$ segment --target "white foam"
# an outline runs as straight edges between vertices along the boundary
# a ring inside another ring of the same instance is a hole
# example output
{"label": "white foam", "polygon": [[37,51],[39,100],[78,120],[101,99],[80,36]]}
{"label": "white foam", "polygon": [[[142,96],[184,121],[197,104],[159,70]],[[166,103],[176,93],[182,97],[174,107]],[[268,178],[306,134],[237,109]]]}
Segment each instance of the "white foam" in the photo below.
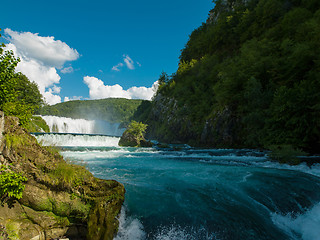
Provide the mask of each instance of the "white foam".
{"label": "white foam", "polygon": [[303,214],[299,215],[295,217],[289,214],[284,216],[279,214],[273,214],[272,217],[273,222],[281,229],[283,230],[293,238],[295,239],[312,240],[320,240],[320,202],[313,207],[309,210]]}
{"label": "white foam", "polygon": [[287,170],[297,171],[320,177],[320,164],[313,164],[313,165],[309,167],[306,163],[301,163],[298,165],[293,165],[283,164],[276,162],[270,161],[267,161],[263,162],[255,162],[255,165],[261,167],[269,168],[273,168]]}
{"label": "white foam", "polygon": [[212,240],[218,240],[217,236],[214,235],[216,234],[210,234],[203,228],[197,229],[197,230],[192,227],[189,227],[183,228],[178,225],[173,224],[173,225],[166,227],[161,227],[157,234],[155,235],[155,239],[158,240],[187,240],[185,239],[192,240],[198,240],[201,235],[201,239]]}
{"label": "white foam", "polygon": [[68,158],[79,159],[92,162],[95,160],[97,160],[102,159],[100,160],[109,159],[114,159],[119,157],[126,156],[130,152],[128,151],[124,150],[120,150],[100,151],[93,151],[87,150],[89,151],[62,151],[61,153],[64,157]]}
{"label": "white foam", "polygon": [[36,135],[37,140],[43,144],[41,145],[50,146],[58,146],[79,147],[117,147],[120,138],[119,137],[115,137],[96,135],[76,135],[68,134],[64,135],[56,134],[46,134],[44,135]]}
{"label": "white foam", "polygon": [[117,235],[114,239],[115,240],[140,240],[145,239],[146,235],[146,233],[144,232],[142,223],[137,219],[135,218],[127,217],[125,207],[122,207],[120,215],[118,221],[119,219],[119,227]]}

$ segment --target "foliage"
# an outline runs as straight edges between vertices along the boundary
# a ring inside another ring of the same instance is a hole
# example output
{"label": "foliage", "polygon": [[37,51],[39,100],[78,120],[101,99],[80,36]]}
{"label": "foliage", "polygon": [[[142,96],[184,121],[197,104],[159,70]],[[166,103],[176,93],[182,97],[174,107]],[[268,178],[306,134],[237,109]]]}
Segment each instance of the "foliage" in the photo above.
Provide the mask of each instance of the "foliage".
{"label": "foliage", "polygon": [[143,121],[143,120],[147,119],[148,115],[149,115],[152,108],[152,102],[147,100],[143,100],[136,110],[133,115],[130,119],[130,120],[134,120],[140,122],[138,121]]}
{"label": "foliage", "polygon": [[25,187],[26,186],[22,183],[27,181],[27,178],[18,173],[16,173],[6,166],[2,165],[0,167],[0,201],[2,205],[4,203],[11,199],[18,199],[22,198],[22,194]]}
{"label": "foliage", "polygon": [[306,154],[306,153],[298,149],[293,148],[293,146],[291,145],[274,145],[269,147],[271,151],[269,155],[270,158],[279,162],[284,163],[288,163],[294,165],[299,164],[300,162],[300,160],[296,157],[303,156]]}
{"label": "foliage", "polygon": [[[157,138],[161,134],[167,135],[167,141],[191,141],[199,142],[206,126],[215,127],[217,132],[222,132],[219,120],[223,112],[230,112],[228,121],[235,123],[225,132],[237,132],[237,136],[231,135],[235,139],[230,146],[226,144],[220,147],[264,147],[272,145],[291,145],[309,152],[319,152],[320,146],[320,91],[320,64],[320,1],[312,0],[307,1],[301,0],[290,1],[284,0],[252,0],[248,1],[236,0],[217,0],[208,21],[192,32],[188,41],[181,53],[179,67],[176,73],[164,81],[157,93],[157,99],[153,100],[151,112],[145,120],[151,127],[148,129],[162,129],[160,133],[153,137]],[[162,120],[153,119],[151,115],[159,111],[161,109]],[[176,129],[172,132],[172,122],[177,122]]]}
{"label": "foliage", "polygon": [[144,137],[144,135],[146,131],[148,125],[141,122],[139,122],[132,120],[123,134],[119,141],[119,146],[134,147],[151,147],[152,143],[150,141],[146,141]]}
{"label": "foliage", "polygon": [[11,116],[15,116],[19,118],[19,121],[22,126],[27,126],[27,125],[30,121],[30,119],[32,115],[33,110],[31,106],[22,102],[12,101],[14,102],[7,102],[2,105],[3,110],[5,114]]}
{"label": "foliage", "polygon": [[26,146],[29,145],[29,142],[25,135],[18,135],[9,133],[5,135],[6,145],[9,149],[12,148],[18,148],[22,146]]}
{"label": "foliage", "polygon": [[50,115],[66,117],[75,118],[81,118],[91,120],[97,119],[104,120],[110,122],[129,122],[132,117],[137,109],[144,100],[131,99],[109,98],[108,99],[94,100],[90,100],[82,101],[78,100],[65,102],[50,106],[45,106],[41,108],[38,112],[38,114],[45,115]]}
{"label": "foliage", "polygon": [[50,132],[49,126],[47,124],[40,116],[32,116],[30,120],[30,121],[25,128],[29,131],[27,132]]}
{"label": "foliage", "polygon": [[0,109],[2,109],[6,115],[12,115],[18,117],[22,126],[27,126],[33,113],[35,109],[39,108],[43,103],[42,95],[40,93],[37,84],[29,81],[27,77],[21,73],[16,73],[15,69],[20,60],[19,58],[15,58],[13,51],[4,51],[5,44],[0,45]]}
{"label": "foliage", "polygon": [[139,141],[143,139],[144,139],[144,135],[146,131],[148,125],[141,122],[131,121],[131,122],[126,130],[129,134],[133,135]]}

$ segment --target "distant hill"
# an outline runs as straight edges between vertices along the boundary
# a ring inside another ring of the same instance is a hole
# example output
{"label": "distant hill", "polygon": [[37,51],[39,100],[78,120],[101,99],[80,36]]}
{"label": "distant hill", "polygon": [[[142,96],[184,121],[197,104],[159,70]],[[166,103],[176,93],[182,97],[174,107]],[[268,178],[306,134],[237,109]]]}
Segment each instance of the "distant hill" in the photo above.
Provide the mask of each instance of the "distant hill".
{"label": "distant hill", "polygon": [[90,120],[104,120],[110,122],[117,122],[126,123],[130,121],[139,106],[143,103],[149,101],[143,100],[132,99],[114,98],[106,98],[108,99],[92,100],[78,100],[65,102],[50,106],[45,106],[41,108],[38,112],[38,114],[43,115],[51,115],[65,117],[76,118],[80,118]]}

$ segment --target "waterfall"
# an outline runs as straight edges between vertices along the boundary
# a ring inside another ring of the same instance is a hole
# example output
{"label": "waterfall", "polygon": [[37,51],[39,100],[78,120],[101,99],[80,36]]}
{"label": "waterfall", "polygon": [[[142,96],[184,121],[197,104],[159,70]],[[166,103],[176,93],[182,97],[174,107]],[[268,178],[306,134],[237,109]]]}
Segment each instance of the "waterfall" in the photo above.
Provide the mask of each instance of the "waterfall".
{"label": "waterfall", "polygon": [[52,146],[75,147],[118,147],[119,137],[115,137],[100,135],[73,134],[68,134],[48,133],[34,133],[33,135],[37,138],[38,142],[45,146]]}
{"label": "waterfall", "polygon": [[116,136],[121,136],[125,129],[120,127],[119,129],[120,123],[111,123],[106,121],[100,120],[73,119],[64,117],[52,116],[41,116],[46,122],[50,129],[50,132],[63,133],[68,133],[91,134],[100,134]]}

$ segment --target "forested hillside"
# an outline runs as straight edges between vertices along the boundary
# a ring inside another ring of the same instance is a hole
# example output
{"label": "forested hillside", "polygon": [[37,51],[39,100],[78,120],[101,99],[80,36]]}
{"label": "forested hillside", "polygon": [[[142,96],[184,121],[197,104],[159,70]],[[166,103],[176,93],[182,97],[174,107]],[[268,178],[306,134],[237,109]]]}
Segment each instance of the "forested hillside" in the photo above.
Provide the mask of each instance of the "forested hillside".
{"label": "forested hillside", "polygon": [[128,123],[133,116],[138,107],[144,100],[113,98],[112,98],[96,100],[88,100],[84,101],[80,100],[65,102],[50,106],[45,106],[39,110],[39,114],[44,115],[52,115],[65,117],[76,118],[81,118],[91,120],[96,119],[103,120],[111,122],[119,122]]}
{"label": "forested hillside", "polygon": [[316,0],[216,0],[206,23],[193,31],[180,56],[179,68],[175,74],[168,76],[164,73],[159,77],[160,85],[147,121],[149,125],[148,137],[170,142],[186,142],[196,145],[216,147],[232,147],[267,148],[273,145],[288,145],[311,152],[319,152],[320,144],[320,1]]}

